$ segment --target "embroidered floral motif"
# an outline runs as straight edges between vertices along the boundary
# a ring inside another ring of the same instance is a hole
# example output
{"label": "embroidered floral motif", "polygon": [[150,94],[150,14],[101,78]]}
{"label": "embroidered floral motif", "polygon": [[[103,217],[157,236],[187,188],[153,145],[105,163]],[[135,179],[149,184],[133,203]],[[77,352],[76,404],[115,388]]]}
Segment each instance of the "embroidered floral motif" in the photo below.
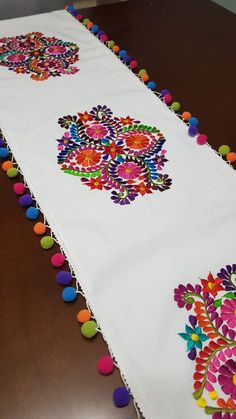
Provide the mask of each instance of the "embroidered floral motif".
{"label": "embroidered floral motif", "polygon": [[179,285],[174,291],[174,298],[179,308],[184,308],[195,313],[189,316],[189,321],[190,325],[186,325],[184,332],[178,334],[179,336],[186,341],[187,351],[189,359],[195,361],[194,386],[193,396],[196,400],[199,407],[205,408],[205,414],[212,415],[212,419],[236,419],[236,330],[236,263],[222,268],[216,277],[210,272],[206,279],[200,279],[200,283],[193,286],[191,284],[183,285]]}
{"label": "embroidered floral motif", "polygon": [[160,132],[156,127],[146,126],[128,116],[123,118],[114,117],[112,111],[105,106],[98,105],[89,112],[78,113],[78,116],[65,116],[58,121],[61,127],[67,129],[58,141],[58,162],[64,172],[81,177],[81,181],[90,189],[111,190],[111,198],[114,203],[122,205],[129,204],[139,196],[169,189],[171,185],[171,180],[167,174],[160,173],[167,161],[166,156],[166,150],[162,149],[165,140]]}
{"label": "embroidered floral motif", "polygon": [[0,38],[0,64],[17,73],[25,74],[31,74],[31,79],[38,81],[42,81],[47,79],[51,76],[53,77],[68,74],[73,74],[79,71],[77,67],[71,65],[80,59],[78,57],[79,46],[70,42],[64,42],[54,37],[47,37],[39,32],[33,32],[27,34],[14,37],[8,37]]}

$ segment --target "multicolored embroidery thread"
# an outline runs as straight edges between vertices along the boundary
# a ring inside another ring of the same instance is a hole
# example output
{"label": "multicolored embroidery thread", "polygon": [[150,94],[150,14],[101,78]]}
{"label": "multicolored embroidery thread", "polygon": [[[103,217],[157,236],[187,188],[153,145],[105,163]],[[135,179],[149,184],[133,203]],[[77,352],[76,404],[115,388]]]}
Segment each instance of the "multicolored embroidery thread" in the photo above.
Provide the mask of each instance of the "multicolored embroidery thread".
{"label": "multicolored embroidery thread", "polygon": [[195,361],[195,372],[193,376],[194,382],[194,391],[193,395],[197,402],[198,406],[204,408],[206,414],[212,415],[212,419],[236,419],[236,333],[235,329],[236,325],[236,263],[225,267],[220,270],[216,277],[210,272],[206,279],[201,279],[199,283],[194,286],[190,284],[184,285],[179,285],[174,292],[174,298],[179,308],[185,307],[187,311],[194,311],[195,315],[189,315],[189,325],[186,325],[185,332],[178,334],[186,341],[189,360]]}
{"label": "multicolored embroidery thread", "polygon": [[81,181],[92,190],[111,190],[111,198],[114,203],[122,205],[129,204],[135,200],[137,196],[153,193],[155,191],[163,191],[169,189],[171,185],[171,180],[168,175],[161,173],[166,161],[166,150],[162,149],[166,140],[157,128],[141,124],[140,122],[129,117],[114,117],[112,111],[106,106],[99,105],[88,112],[80,113],[76,116],[65,116],[58,121],[61,127],[67,129],[58,141],[58,162],[65,173],[81,177]]}
{"label": "multicolored embroidery thread", "polygon": [[33,32],[27,34],[14,37],[5,37],[0,39],[0,65],[5,67],[19,74],[31,74],[30,78],[37,81],[42,81],[47,79],[51,76],[53,77],[68,74],[73,74],[79,71],[77,67],[71,65],[80,59],[78,56],[79,46],[70,42],[65,42],[54,37],[46,37],[40,32]]}

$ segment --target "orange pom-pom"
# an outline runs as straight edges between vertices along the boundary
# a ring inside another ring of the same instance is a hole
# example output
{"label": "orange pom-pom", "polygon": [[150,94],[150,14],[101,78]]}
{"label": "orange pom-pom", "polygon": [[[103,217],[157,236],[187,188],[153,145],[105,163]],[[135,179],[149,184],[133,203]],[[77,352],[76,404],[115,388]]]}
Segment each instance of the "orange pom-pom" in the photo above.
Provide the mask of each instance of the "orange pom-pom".
{"label": "orange pom-pom", "polygon": [[5,172],[6,171],[11,168],[13,167],[13,163],[10,161],[6,161],[2,164],[2,168]]}
{"label": "orange pom-pom", "polygon": [[144,82],[146,82],[150,79],[149,78],[148,74],[143,74],[142,73],[141,78]]}
{"label": "orange pom-pom", "polygon": [[37,222],[34,226],[34,230],[35,234],[39,235],[43,235],[46,231],[46,226],[41,222]]}
{"label": "orange pom-pom", "polygon": [[81,310],[80,310],[77,315],[77,321],[81,323],[84,323],[90,320],[91,316],[91,312],[89,310],[85,309]]}
{"label": "orange pom-pom", "polygon": [[191,117],[192,116],[190,112],[186,111],[182,113],[182,118],[184,121],[188,121]]}
{"label": "orange pom-pom", "polygon": [[118,45],[114,45],[112,49],[113,52],[118,53],[120,51],[120,47]]}
{"label": "orange pom-pom", "polygon": [[226,160],[232,163],[236,162],[236,152],[229,152],[226,156]]}
{"label": "orange pom-pom", "polygon": [[88,29],[91,29],[93,26],[93,22],[89,21],[86,26],[87,26]]}

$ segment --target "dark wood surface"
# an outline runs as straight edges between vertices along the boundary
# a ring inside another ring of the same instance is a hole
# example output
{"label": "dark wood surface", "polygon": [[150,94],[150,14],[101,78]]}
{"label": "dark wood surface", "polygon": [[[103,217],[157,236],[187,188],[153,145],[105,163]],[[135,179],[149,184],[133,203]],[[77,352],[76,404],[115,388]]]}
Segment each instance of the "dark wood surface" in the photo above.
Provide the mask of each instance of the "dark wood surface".
{"label": "dark wood surface", "polygon": [[[70,306],[63,303],[60,296],[61,288],[55,282],[55,271],[49,263],[50,257],[54,250],[44,251],[39,247],[39,240],[32,231],[33,223],[26,220],[23,209],[17,204],[17,198],[12,190],[12,182],[0,170],[0,208],[1,222],[0,233],[1,243],[0,264],[1,294],[0,316],[0,419],[135,419],[135,414],[132,406],[124,409],[114,408],[112,402],[112,390],[121,383],[118,371],[106,379],[96,372],[96,364],[100,355],[107,354],[107,348],[100,335],[92,341],[81,338],[79,326],[75,318],[77,311],[86,305],[82,298]],[[235,15],[207,0],[160,0],[150,1],[140,0],[82,10],[83,15],[100,25],[120,46],[128,50],[150,74],[152,79],[156,81],[159,90],[167,87],[176,99],[182,103],[182,110],[188,110],[199,118],[201,131],[208,134],[210,143],[216,148],[221,144],[229,144],[236,152],[235,119],[235,50],[236,28]]]}

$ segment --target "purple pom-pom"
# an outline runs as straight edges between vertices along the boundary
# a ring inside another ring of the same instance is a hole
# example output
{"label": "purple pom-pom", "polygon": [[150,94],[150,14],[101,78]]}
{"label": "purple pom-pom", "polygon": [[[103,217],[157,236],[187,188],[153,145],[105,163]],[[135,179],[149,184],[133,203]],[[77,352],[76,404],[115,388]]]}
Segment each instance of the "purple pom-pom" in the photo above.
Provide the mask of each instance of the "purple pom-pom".
{"label": "purple pom-pom", "polygon": [[128,391],[125,387],[118,387],[120,388],[116,388],[113,393],[113,399],[115,406],[120,407],[124,407],[128,405],[130,401],[130,395]]}

